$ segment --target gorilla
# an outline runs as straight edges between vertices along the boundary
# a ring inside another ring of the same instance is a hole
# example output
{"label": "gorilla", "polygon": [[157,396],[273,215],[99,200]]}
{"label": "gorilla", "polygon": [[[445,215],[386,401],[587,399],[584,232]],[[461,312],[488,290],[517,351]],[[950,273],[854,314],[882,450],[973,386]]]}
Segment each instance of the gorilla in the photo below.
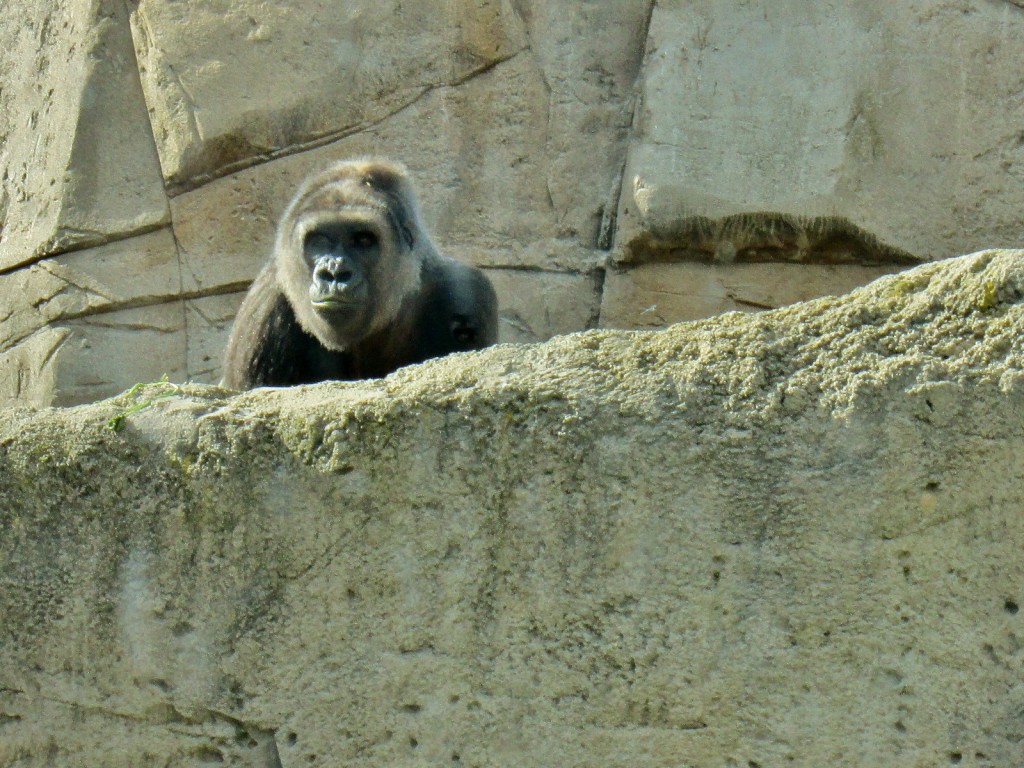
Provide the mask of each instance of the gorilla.
{"label": "gorilla", "polygon": [[400,367],[458,351],[479,349],[495,343],[497,332],[497,300],[492,285],[481,271],[438,253],[423,225],[408,173],[402,165],[384,159],[368,158],[341,162],[307,179],[286,209],[278,225],[273,254],[252,285],[235,318],[225,356],[223,385],[234,389],[294,385],[329,380],[352,380],[384,376]]}

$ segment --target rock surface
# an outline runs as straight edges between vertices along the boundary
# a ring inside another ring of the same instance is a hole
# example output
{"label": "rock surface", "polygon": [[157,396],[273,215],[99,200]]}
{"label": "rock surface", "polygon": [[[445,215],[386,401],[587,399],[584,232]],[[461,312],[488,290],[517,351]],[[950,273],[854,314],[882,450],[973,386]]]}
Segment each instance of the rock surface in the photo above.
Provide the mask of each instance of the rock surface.
{"label": "rock surface", "polygon": [[[930,0],[906,4],[867,0],[850,8],[782,1],[771,5],[627,0],[611,3],[515,0],[236,2],[85,0],[6,0],[0,24],[0,278],[27,282],[27,292],[0,291],[0,403],[69,404],[112,394],[160,369],[177,380],[216,381],[232,309],[268,255],[276,219],[304,175],[342,157],[377,152],[405,161],[416,179],[428,225],[443,251],[501,274],[502,340],[534,340],[585,327],[649,327],[654,316],[666,322],[845,291],[858,279],[923,261],[990,247],[1020,247],[1024,202],[1024,53],[1024,10],[1019,3]],[[55,305],[37,270],[56,272],[72,250],[82,275],[102,268],[115,241],[125,264],[105,300],[70,282]],[[123,311],[131,318],[117,326],[140,329],[135,348],[152,347],[153,355],[128,360],[97,338],[101,327]],[[744,278],[751,263],[764,275],[767,291]],[[158,273],[141,275],[154,256],[154,238],[161,240]]]}
{"label": "rock surface", "polygon": [[503,346],[407,368],[382,381],[255,391],[238,396],[213,388],[158,385],[74,409],[6,410],[0,427],[0,766],[252,765],[479,766],[1010,766],[1023,764],[1024,515],[1024,251],[979,253],[884,278],[850,294],[756,315],[737,313],[655,332],[594,331],[527,346]]}
{"label": "rock surface", "polygon": [[[832,235],[838,218],[839,234],[859,230],[868,237],[841,238],[857,260],[888,260],[901,253],[931,260],[977,249],[976,237],[984,230],[988,246],[1020,244],[1021,228],[1011,212],[1024,188],[1024,135],[1019,128],[1024,114],[1024,49],[1016,43],[1024,26],[1024,14],[1010,3],[924,2],[909,4],[866,2],[838,6],[785,0],[768,7],[752,3],[728,4],[697,0],[656,4],[652,20],[642,87],[642,100],[629,150],[620,214],[623,257],[643,261],[646,251],[664,250],[676,234],[674,248],[712,255],[773,246],[783,258],[810,262],[836,259],[835,237],[798,237],[789,232],[796,217],[800,234],[809,227]],[[719,230],[731,215],[760,213],[783,229],[774,243],[763,238],[750,243]],[[988,113],[1001,116],[991,121],[975,119]]]}
{"label": "rock surface", "polygon": [[8,0],[0,20],[0,222],[0,271],[26,264],[48,254],[77,249],[144,232],[169,223],[169,210],[131,39],[126,3],[109,0],[58,0],[54,2]]}

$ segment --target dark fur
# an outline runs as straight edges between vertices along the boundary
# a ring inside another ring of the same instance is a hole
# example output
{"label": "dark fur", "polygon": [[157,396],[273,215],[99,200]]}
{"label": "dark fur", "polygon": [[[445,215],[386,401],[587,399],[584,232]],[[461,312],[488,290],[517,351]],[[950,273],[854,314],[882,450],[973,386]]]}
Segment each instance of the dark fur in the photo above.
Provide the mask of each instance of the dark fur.
{"label": "dark fur", "polygon": [[[350,380],[384,376],[402,366],[459,351],[483,348],[495,342],[497,330],[497,302],[492,286],[480,270],[439,254],[423,227],[407,173],[401,165],[372,159],[340,163],[306,181],[284,214],[278,228],[274,254],[257,277],[237,314],[226,352],[223,385],[238,389],[266,386],[285,386],[328,380]],[[366,257],[353,247],[335,246],[348,267],[336,282],[330,271],[327,284],[347,296],[344,316],[317,308],[312,301],[318,290],[314,275],[322,262],[310,253],[309,238],[333,228],[343,233],[368,230],[375,235],[376,248]],[[350,271],[359,289],[347,289]]]}

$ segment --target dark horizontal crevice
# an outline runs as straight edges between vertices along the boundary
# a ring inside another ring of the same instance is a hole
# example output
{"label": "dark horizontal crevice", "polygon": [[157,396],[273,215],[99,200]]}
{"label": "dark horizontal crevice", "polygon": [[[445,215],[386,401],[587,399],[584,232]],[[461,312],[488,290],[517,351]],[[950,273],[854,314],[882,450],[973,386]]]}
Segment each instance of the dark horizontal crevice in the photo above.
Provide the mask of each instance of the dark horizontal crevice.
{"label": "dark horizontal crevice", "polygon": [[161,230],[171,228],[170,220],[159,223],[144,226],[129,232],[110,233],[77,240],[66,246],[58,246],[51,249],[45,246],[32,256],[28,256],[14,264],[4,267],[0,267],[0,276],[13,273],[31,266],[39,262],[59,256],[106,246],[157,232]]}
{"label": "dark horizontal crevice", "polygon": [[171,295],[147,297],[111,304],[77,313],[69,313],[50,321],[50,325],[65,321],[81,319],[115,312],[165,304],[173,304],[183,301],[205,298],[222,295],[245,292],[251,286],[251,281],[238,281],[216,286],[211,288]]}
{"label": "dark horizontal crevice", "polygon": [[899,248],[884,243],[872,234],[842,217],[805,217],[771,212],[740,213],[718,219],[700,216],[689,217],[652,227],[633,237],[623,248],[619,262],[626,264],[658,263],[688,261],[711,263],[789,263],[835,265],[912,265],[922,263],[923,259]]}
{"label": "dark horizontal crevice", "polygon": [[61,323],[103,316],[116,312],[168,304],[177,304],[183,301],[244,292],[248,290],[251,281],[224,284],[213,288],[176,295],[147,297],[105,305],[80,312],[66,313],[35,326],[20,334],[1,339],[2,345],[1,351],[7,351],[47,327],[59,327]]}

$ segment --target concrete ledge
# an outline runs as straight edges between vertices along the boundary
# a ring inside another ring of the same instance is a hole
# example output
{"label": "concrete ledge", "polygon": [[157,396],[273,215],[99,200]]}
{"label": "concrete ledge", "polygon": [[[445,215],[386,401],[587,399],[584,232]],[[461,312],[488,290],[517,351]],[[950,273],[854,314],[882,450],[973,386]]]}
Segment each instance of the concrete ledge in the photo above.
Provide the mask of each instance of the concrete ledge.
{"label": "concrete ledge", "polygon": [[406,369],[382,381],[257,391],[234,397],[216,388],[157,385],[88,407],[3,411],[0,423],[0,766],[192,764],[418,766],[1006,766],[1023,764],[1024,528],[1024,252],[989,251],[888,276],[852,293],[758,315],[734,314],[656,332],[588,332],[530,346],[503,346]]}

